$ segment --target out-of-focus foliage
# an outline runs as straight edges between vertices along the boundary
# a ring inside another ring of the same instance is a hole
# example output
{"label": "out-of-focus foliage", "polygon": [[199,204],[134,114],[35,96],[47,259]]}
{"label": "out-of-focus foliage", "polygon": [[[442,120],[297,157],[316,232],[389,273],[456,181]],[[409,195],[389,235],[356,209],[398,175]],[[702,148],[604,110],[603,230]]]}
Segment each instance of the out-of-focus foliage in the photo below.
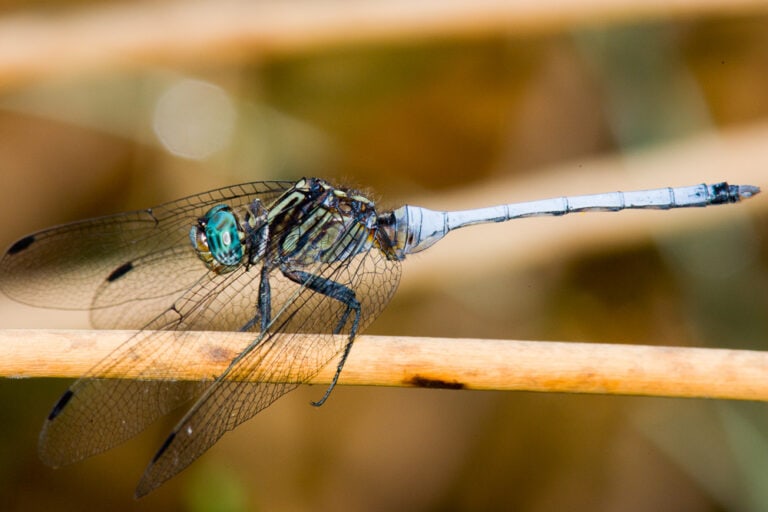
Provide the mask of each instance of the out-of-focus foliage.
{"label": "out-of-focus foliage", "polygon": [[[316,176],[362,188],[391,207],[414,197],[439,199],[478,184],[545,174],[551,166],[581,162],[675,143],[706,133],[716,134],[768,119],[768,15],[739,18],[700,18],[635,25],[581,27],[562,32],[341,47],[188,73],[183,68],[101,72],[0,90],[0,241],[6,245],[25,233],[56,223],[150,205],[231,182]],[[397,389],[339,388],[321,410],[307,406],[322,390],[300,389],[228,436],[183,474],[140,502],[131,501],[133,485],[172,423],[168,421],[117,450],[70,468],[52,471],[36,460],[35,443],[40,424],[66,382],[1,380],[0,393],[0,503],[9,510],[414,510],[755,511],[768,509],[763,475],[768,474],[767,411],[763,405],[645,398]],[[408,335],[699,345],[762,349],[767,348],[766,218],[741,218],[730,223],[616,249],[558,255],[539,265],[486,267],[470,281],[459,277],[474,262],[469,258],[429,287],[409,285],[409,261],[404,262],[404,287],[369,332]],[[0,328],[78,325],[69,317],[19,307],[2,298]],[[200,84],[213,95],[171,96],[183,84]],[[515,236],[515,225],[495,229],[496,236]],[[194,152],[180,155],[175,144],[187,144]],[[660,186],[684,184],[671,175]],[[739,180],[723,168],[721,178]]]}

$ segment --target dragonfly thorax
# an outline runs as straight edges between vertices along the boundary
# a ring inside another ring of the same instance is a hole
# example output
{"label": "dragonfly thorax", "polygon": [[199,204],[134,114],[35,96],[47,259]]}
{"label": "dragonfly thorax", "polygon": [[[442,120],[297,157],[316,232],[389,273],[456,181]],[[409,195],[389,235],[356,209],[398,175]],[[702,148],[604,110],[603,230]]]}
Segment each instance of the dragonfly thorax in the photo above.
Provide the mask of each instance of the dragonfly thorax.
{"label": "dragonfly thorax", "polygon": [[301,180],[270,207],[270,230],[276,240],[278,260],[293,266],[305,266],[320,262],[325,263],[344,261],[370,249],[373,245],[376,228],[376,212],[373,202],[356,192],[335,188],[323,180],[315,178]]}

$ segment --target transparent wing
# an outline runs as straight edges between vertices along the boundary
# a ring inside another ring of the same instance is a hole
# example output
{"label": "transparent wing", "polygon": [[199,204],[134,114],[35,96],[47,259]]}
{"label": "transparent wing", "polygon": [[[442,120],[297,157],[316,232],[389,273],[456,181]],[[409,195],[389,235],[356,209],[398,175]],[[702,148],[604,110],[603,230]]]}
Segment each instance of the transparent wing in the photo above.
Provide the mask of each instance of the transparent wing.
{"label": "transparent wing", "polygon": [[[72,463],[107,450],[137,434],[158,418],[200,394],[207,384],[203,381],[193,382],[167,379],[168,372],[177,366],[174,362],[180,357],[189,357],[189,351],[196,348],[187,343],[183,333],[170,331],[202,330],[208,327],[208,319],[224,306],[214,300],[228,284],[244,271],[223,276],[207,273],[161,314],[144,326],[142,330],[122,344],[71,386],[54,407],[45,423],[40,436],[39,451],[42,460],[52,466],[56,467]],[[137,379],[101,378],[107,375],[124,375],[130,371],[138,373]]]}
{"label": "transparent wing", "polygon": [[[26,238],[35,240],[19,250],[16,243],[0,264],[0,284],[16,298],[36,303],[84,307],[89,300],[94,304],[90,315],[95,326],[114,328],[141,328],[141,332],[129,339],[69,388],[57,404],[45,424],[40,439],[40,454],[43,460],[54,466],[70,463],[106,450],[140,432],[153,421],[201,392],[205,384],[162,380],[158,378],[187,348],[182,337],[152,331],[237,330],[255,315],[256,288],[246,286],[258,273],[246,273],[244,268],[222,276],[209,272],[194,254],[187,237],[188,230],[209,207],[222,202],[232,205],[247,204],[257,198],[268,203],[290,187],[290,183],[275,182],[246,184],[208,192],[141,212],[134,212],[62,226]],[[124,374],[129,367],[140,374],[139,380],[104,379],[97,376]],[[107,264],[97,259],[91,263],[90,249],[106,254]],[[232,292],[240,292],[236,301],[241,307],[228,307]],[[151,216],[152,221],[135,228],[136,219]],[[75,240],[81,245],[74,255],[66,250]],[[42,269],[28,271],[34,261],[43,261]],[[227,292],[227,288],[233,281],[242,284]],[[65,285],[53,278],[63,274]],[[30,290],[21,285],[28,280],[32,282]],[[45,280],[51,278],[53,282],[45,288]],[[68,296],[70,292],[80,294],[74,298]]]}
{"label": "transparent wing", "polygon": [[112,309],[110,314],[95,314],[91,316],[95,327],[110,328],[139,328],[163,311],[173,299],[166,298],[189,288],[206,271],[189,246],[188,231],[206,211],[216,204],[225,202],[233,206],[244,205],[258,198],[267,205],[291,186],[291,182],[257,182],[223,188],[192,196],[148,209],[107,216],[64,225],[41,231],[20,239],[10,247],[0,262],[0,290],[14,300],[34,306],[62,309]]}
{"label": "transparent wing", "polygon": [[[105,291],[97,294],[97,302],[104,297],[124,297],[120,300],[106,300],[111,306],[94,309],[93,315],[104,314],[111,325],[127,325],[160,310],[157,315],[143,326],[144,330],[128,340],[72,386],[54,408],[44,426],[40,440],[41,459],[54,466],[68,464],[106,450],[135,435],[156,419],[203,392],[210,382],[187,382],[163,379],[169,368],[173,370],[179,357],[189,358],[189,351],[200,349],[186,344],[183,332],[151,332],[157,331],[216,330],[257,330],[261,322],[255,321],[262,262],[222,275],[204,272],[186,289],[172,296],[154,295],[128,286],[123,291],[122,277],[150,275],[156,254],[134,260],[135,266],[118,279],[101,284]],[[238,416],[222,410],[231,419],[225,424],[215,422],[200,432],[208,432],[190,444],[194,449],[165,469],[168,459],[161,457],[155,467],[156,476],[145,479],[153,487],[181,470],[211,445],[228,429],[248,418],[300,383],[308,380],[343,349],[343,338],[329,336],[341,317],[348,313],[346,304],[298,284],[275,270],[270,276],[272,291],[271,332],[315,332],[320,334],[310,346],[297,346],[289,339],[256,334],[252,343],[244,345],[233,337],[228,341],[228,352],[239,354],[227,375],[238,381],[242,375],[265,371],[272,371],[264,383],[234,386],[229,377],[218,379],[199,414],[215,414],[217,408],[227,408],[239,401]],[[330,279],[353,290],[361,303],[360,331],[379,313],[395,290],[399,277],[399,265],[385,260],[376,250],[350,261],[306,269],[319,279]],[[292,368],[280,370],[269,366],[289,348],[295,357]],[[134,380],[97,378],[104,375],[122,375],[129,369],[140,376]],[[349,334],[351,321],[340,332]],[[255,350],[263,339],[264,349]],[[269,384],[270,380],[286,384]],[[195,268],[203,268],[198,260]]]}
{"label": "transparent wing", "polygon": [[[148,467],[136,491],[137,496],[145,495],[189,465],[216,442],[222,435],[255,415],[286,393],[309,380],[328,364],[339,360],[350,338],[351,321],[347,322],[338,335],[331,334],[346,311],[346,306],[338,300],[296,285],[282,277],[276,284],[283,294],[295,295],[295,299],[281,302],[283,310],[273,323],[273,331],[244,349],[225,372],[212,383],[176,427]],[[378,316],[390,299],[399,282],[400,270],[399,262],[389,261],[376,249],[341,264],[318,266],[313,273],[320,279],[327,279],[353,290],[362,306],[358,333]],[[293,333],[314,333],[309,339],[303,337],[300,343]],[[258,382],[252,382],[254,375],[258,375]]]}

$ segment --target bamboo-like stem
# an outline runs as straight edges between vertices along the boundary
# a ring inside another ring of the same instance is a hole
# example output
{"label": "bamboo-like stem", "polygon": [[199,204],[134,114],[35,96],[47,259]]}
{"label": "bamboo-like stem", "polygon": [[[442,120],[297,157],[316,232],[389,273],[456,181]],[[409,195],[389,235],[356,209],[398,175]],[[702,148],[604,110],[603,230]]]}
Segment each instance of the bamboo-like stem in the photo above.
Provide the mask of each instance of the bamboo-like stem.
{"label": "bamboo-like stem", "polygon": [[766,0],[546,0],[510,2],[505,0],[374,0],[350,2],[346,0],[275,0],[265,1],[127,3],[102,5],[51,15],[10,15],[0,19],[0,84],[8,84],[56,74],[77,72],[87,69],[191,63],[199,67],[204,61],[219,66],[222,62],[267,55],[304,52],[327,46],[354,43],[420,39],[461,35],[466,36],[494,32],[519,34],[526,31],[569,27],[586,22],[614,21],[686,15],[728,14],[766,9]]}
{"label": "bamboo-like stem", "polygon": [[[642,395],[676,397],[697,397],[768,401],[768,352],[743,350],[558,342],[370,336],[359,336],[340,379],[339,384],[360,385],[435,387],[455,389],[513,390]],[[0,330],[0,377],[79,377],[131,335],[129,331],[31,330]],[[167,376],[182,379],[197,379],[221,373],[229,361],[227,345],[253,337],[246,333],[184,333],[184,344],[195,344],[195,349],[183,351],[190,359],[175,361],[175,370]],[[333,376],[334,366],[329,364],[311,383],[327,384]],[[127,373],[108,377],[132,378],[136,376]]]}

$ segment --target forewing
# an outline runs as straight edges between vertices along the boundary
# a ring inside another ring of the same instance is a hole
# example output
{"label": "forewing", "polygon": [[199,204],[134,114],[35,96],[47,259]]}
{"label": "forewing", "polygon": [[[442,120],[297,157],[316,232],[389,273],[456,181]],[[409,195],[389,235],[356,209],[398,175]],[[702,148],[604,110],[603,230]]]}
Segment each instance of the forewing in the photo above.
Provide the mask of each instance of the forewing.
{"label": "forewing", "polygon": [[[291,184],[280,182],[238,185],[202,194],[152,209],[153,228],[142,227],[142,237],[122,235],[116,226],[128,227],[130,219],[144,214],[137,212],[89,221],[47,231],[22,251],[9,251],[0,270],[0,284],[22,287],[12,276],[38,257],[46,257],[51,272],[33,272],[33,281],[39,286],[54,273],[55,263],[69,265],[69,259],[54,256],[54,247],[72,239],[74,235],[95,247],[101,232],[96,226],[107,225],[113,229],[112,239],[121,241],[113,249],[123,252],[119,259],[107,253],[108,264],[93,261],[100,270],[93,272],[83,258],[62,272],[69,279],[83,276],[85,288],[96,289],[92,319],[99,326],[141,329],[71,386],[54,408],[44,426],[40,439],[40,458],[54,466],[70,463],[106,450],[135,435],[156,419],[200,393],[205,386],[203,382],[185,382],[167,378],[179,366],[174,362],[196,348],[186,343],[183,333],[163,331],[238,329],[255,315],[258,285],[259,263],[220,276],[207,271],[188,246],[186,232],[209,207],[222,202],[237,206],[258,199],[269,203]],[[53,286],[52,292],[43,295],[20,291],[27,298],[65,300],[67,287]],[[85,308],[85,298],[94,295],[90,292],[67,304]],[[125,375],[138,372],[139,378],[130,380],[101,377]],[[181,249],[169,233],[184,232]],[[106,280],[101,276],[115,265],[122,271],[109,270]],[[235,294],[239,307],[229,308]],[[26,250],[33,250],[21,259],[15,257]],[[15,260],[6,267],[8,257]]]}
{"label": "forewing", "polygon": [[[13,299],[30,305],[50,308],[73,309],[111,308],[118,321],[113,323],[107,314],[95,315],[95,326],[107,328],[125,327],[140,328],[148,320],[161,313],[173,299],[163,299],[190,287],[205,270],[191,249],[188,237],[189,229],[213,206],[222,202],[236,206],[247,204],[258,198],[267,205],[291,186],[291,182],[255,182],[218,189],[164,204],[158,207],[81,221],[44,230],[22,238],[10,247],[0,262],[0,290]],[[142,314],[132,319],[133,310],[142,310]]]}

